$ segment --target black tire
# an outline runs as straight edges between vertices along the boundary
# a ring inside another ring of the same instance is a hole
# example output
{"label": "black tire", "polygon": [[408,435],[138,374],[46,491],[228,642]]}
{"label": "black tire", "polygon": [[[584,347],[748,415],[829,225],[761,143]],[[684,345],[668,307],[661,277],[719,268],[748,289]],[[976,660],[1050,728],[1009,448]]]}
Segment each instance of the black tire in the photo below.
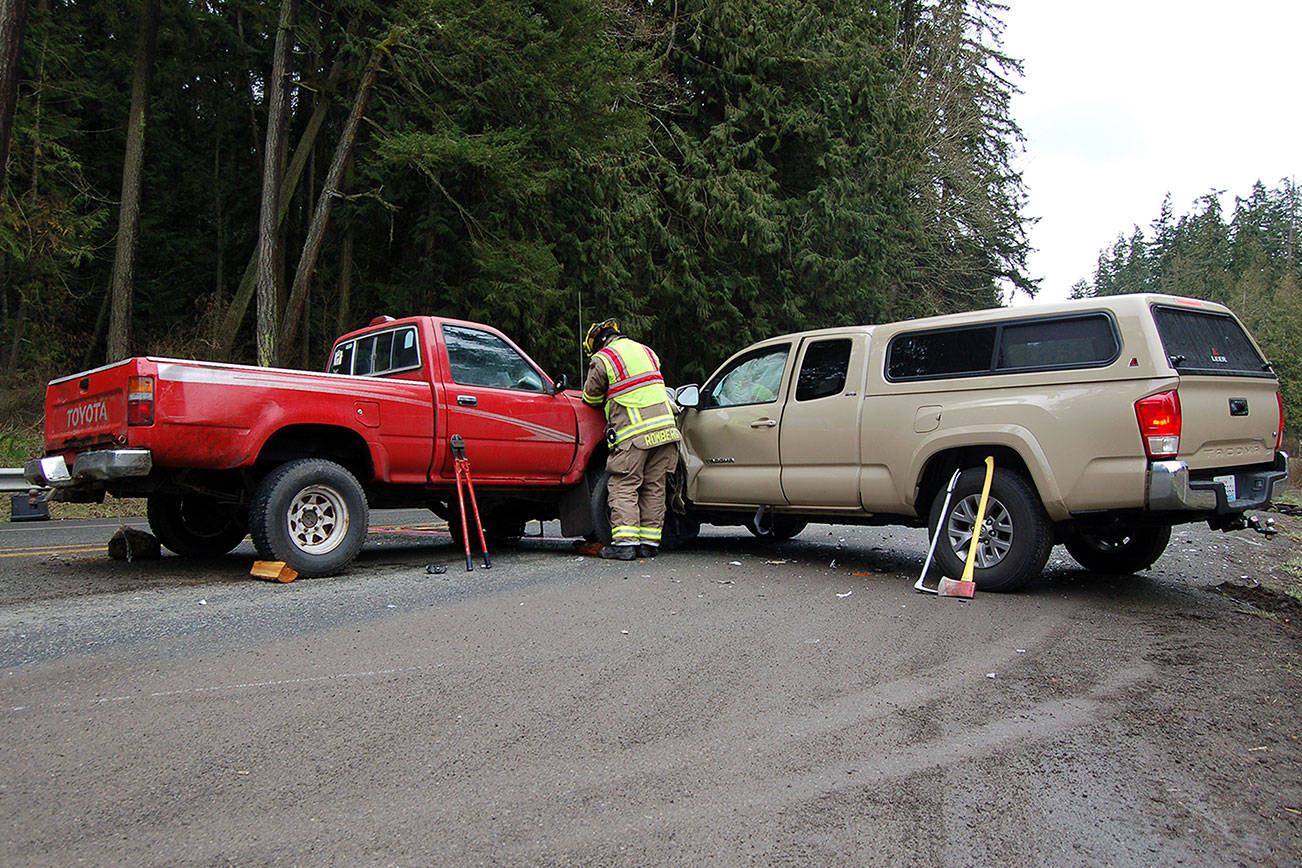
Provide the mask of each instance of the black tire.
{"label": "black tire", "polygon": [[[1012,591],[1020,588],[1040,575],[1048,559],[1053,543],[1049,520],[1034,489],[1020,474],[996,468],[993,476],[973,577],[977,587],[984,591]],[[972,525],[977,511],[985,476],[985,467],[964,471],[957,481],[946,517],[940,515],[945,501],[945,490],[938,491],[930,512],[929,525],[931,533],[943,533],[936,550],[936,563],[944,574],[955,579],[961,578],[972,535]]]}
{"label": "black tire", "polygon": [[699,535],[701,525],[700,521],[690,516],[675,512],[671,507],[667,509],[662,534],[662,547],[668,550],[679,549],[690,545]]}
{"label": "black tire", "polygon": [[612,541],[612,528],[610,516],[608,483],[610,476],[608,471],[603,470],[593,479],[589,502],[591,523],[596,540],[604,545],[610,545]]}
{"label": "black tire", "polygon": [[1171,532],[1170,526],[1161,525],[1112,530],[1076,528],[1064,542],[1067,551],[1082,567],[1093,572],[1124,575],[1147,569],[1162,555],[1169,543]]}
{"label": "black tire", "polygon": [[454,511],[447,520],[448,528],[449,533],[453,542],[458,548],[463,547],[463,538],[460,513]]}
{"label": "black tire", "polygon": [[[592,485],[589,504],[593,531],[592,536],[604,545],[609,545],[612,540],[612,529],[610,516],[608,483],[610,474],[604,470],[595,477]],[[669,504],[666,510],[660,547],[665,550],[677,549],[690,543],[699,535],[700,523],[692,517],[675,512]]]}
{"label": "black tire", "polygon": [[152,532],[162,545],[178,555],[197,558],[219,557],[228,553],[241,543],[248,533],[247,514],[237,504],[221,501],[211,496],[194,493],[155,492],[147,497],[147,517]]}
{"label": "black tire", "polygon": [[762,531],[757,525],[753,514],[745,524],[746,529],[757,538],[773,541],[782,541],[790,539],[802,532],[807,526],[807,521],[788,515],[766,515],[764,521],[768,527]]}
{"label": "black tire", "polygon": [[279,466],[258,485],[249,514],[250,530],[256,547],[265,558],[284,562],[303,577],[329,576],[342,571],[359,552],[366,538],[369,518],[367,503],[361,486],[350,472],[334,462],[320,459],[298,459]]}

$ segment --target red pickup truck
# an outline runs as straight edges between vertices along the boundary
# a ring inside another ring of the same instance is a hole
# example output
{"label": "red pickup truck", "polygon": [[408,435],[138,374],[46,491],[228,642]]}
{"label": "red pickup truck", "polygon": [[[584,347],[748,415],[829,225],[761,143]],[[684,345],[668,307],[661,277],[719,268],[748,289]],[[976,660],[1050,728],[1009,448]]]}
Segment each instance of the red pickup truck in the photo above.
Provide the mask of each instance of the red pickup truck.
{"label": "red pickup truck", "polygon": [[563,533],[594,534],[595,507],[604,507],[604,419],[561,379],[555,382],[505,335],[484,324],[420,315],[400,320],[383,316],[335,341],[327,374],[151,357],[133,358],[49,382],[45,408],[45,456],[26,463],[24,476],[33,485],[51,487],[57,500],[98,503],[106,495],[146,498],[149,525],[162,544],[177,554],[202,557],[226,554],[250,534],[262,558],[283,561],[306,577],[338,573],[356,556],[367,535],[368,507],[428,506],[460,533],[451,436],[463,437],[486,531],[495,538],[519,537],[527,520],[561,518]]}

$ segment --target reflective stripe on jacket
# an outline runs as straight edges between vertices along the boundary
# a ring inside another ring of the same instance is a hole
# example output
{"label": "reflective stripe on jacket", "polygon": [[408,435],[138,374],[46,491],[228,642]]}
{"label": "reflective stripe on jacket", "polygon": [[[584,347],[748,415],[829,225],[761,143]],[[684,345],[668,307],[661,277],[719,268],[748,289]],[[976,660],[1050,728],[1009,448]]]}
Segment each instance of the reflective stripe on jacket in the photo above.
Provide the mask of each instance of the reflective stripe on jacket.
{"label": "reflective stripe on jacket", "polygon": [[615,399],[625,407],[644,407],[652,404],[665,402],[667,398],[658,358],[651,349],[627,338],[617,338],[595,354],[606,366],[609,379],[606,395],[607,399]]}

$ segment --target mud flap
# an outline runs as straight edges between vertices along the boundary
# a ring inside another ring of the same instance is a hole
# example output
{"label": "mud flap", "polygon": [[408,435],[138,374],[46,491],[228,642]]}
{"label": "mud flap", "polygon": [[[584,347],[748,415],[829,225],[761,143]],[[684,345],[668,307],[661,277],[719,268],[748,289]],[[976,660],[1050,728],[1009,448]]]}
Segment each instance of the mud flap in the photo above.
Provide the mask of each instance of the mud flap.
{"label": "mud flap", "polygon": [[558,506],[562,535],[568,537],[584,537],[594,532],[591,516],[592,487],[597,475],[589,473],[578,483],[570,488],[562,494]]}

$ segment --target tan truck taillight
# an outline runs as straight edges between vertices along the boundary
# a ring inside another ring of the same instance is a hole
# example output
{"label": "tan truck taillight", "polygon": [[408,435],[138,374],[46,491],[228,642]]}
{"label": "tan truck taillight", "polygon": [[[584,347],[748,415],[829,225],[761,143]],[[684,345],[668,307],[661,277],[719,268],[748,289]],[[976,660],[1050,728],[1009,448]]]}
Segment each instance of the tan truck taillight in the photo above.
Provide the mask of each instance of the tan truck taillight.
{"label": "tan truck taillight", "polygon": [[154,378],[150,376],[133,376],[128,378],[127,397],[127,418],[129,426],[145,426],[152,425],[154,420]]}
{"label": "tan truck taillight", "polygon": [[1282,393],[1277,392],[1277,400],[1279,408],[1277,435],[1276,450],[1282,449],[1285,418],[1284,407],[1282,397]]}
{"label": "tan truck taillight", "polygon": [[1178,454],[1181,428],[1181,410],[1178,394],[1174,389],[1143,398],[1134,404],[1141,434],[1147,454],[1151,459],[1172,458]]}

